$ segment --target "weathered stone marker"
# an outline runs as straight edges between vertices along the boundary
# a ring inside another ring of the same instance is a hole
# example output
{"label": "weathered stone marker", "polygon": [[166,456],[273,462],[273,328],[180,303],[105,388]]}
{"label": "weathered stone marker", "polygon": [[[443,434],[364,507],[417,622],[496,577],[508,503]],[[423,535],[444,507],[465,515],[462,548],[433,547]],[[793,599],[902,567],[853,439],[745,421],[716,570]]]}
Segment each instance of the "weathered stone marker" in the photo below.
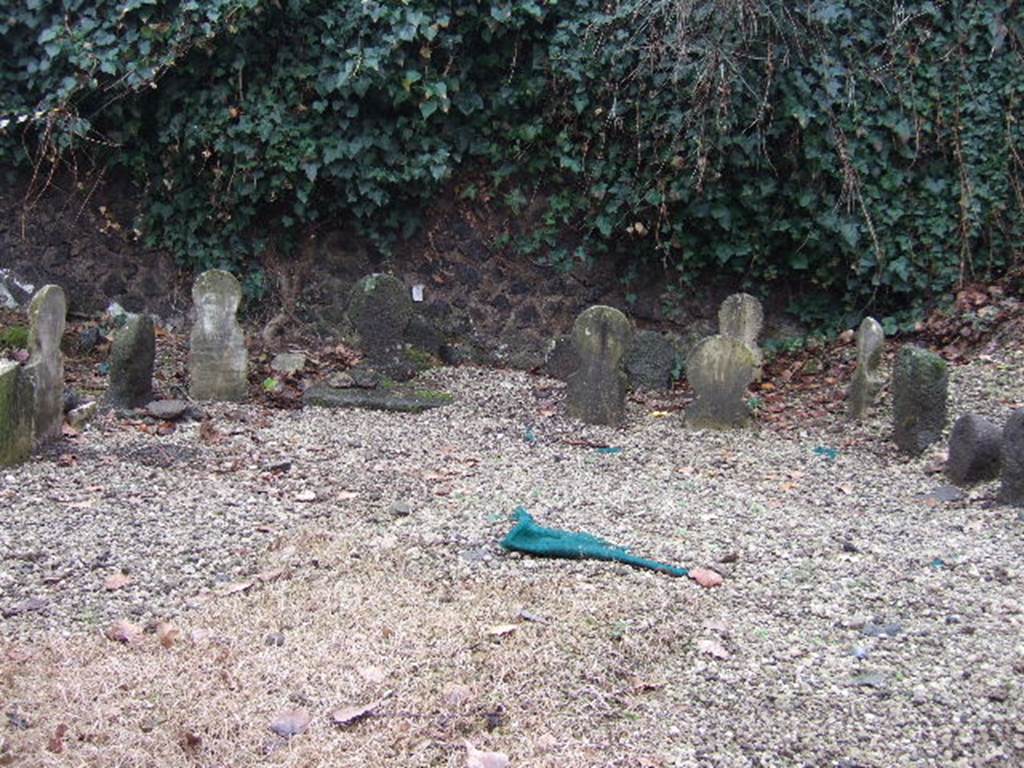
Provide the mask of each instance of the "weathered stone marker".
{"label": "weathered stone marker", "polygon": [[634,333],[631,321],[620,311],[611,307],[599,305],[588,308],[577,317],[572,332],[573,345],[577,355],[579,368],[567,378],[567,412],[569,416],[591,424],[616,425],[624,418],[628,379],[622,367]]}
{"label": "weathered stone marker", "polygon": [[917,456],[940,438],[947,418],[948,370],[946,362],[937,354],[916,346],[906,345],[900,349],[894,368],[892,386],[893,395],[894,437],[899,449],[908,454]]}
{"label": "weathered stone marker", "polygon": [[968,485],[998,477],[1001,465],[1001,454],[1002,432],[1000,428],[987,419],[975,414],[965,414],[957,419],[950,436],[945,471],[947,478],[956,485]]}
{"label": "weathered stone marker", "polygon": [[687,358],[686,375],[697,396],[696,401],[687,411],[686,418],[688,425],[695,428],[725,429],[744,426],[749,420],[750,414],[747,402],[747,388],[757,377],[760,361],[755,352],[744,342],[738,339],[717,335],[706,338],[695,347]]}
{"label": "weathered stone marker", "polygon": [[413,316],[414,310],[409,294],[401,281],[389,274],[372,274],[361,279],[353,286],[348,308],[348,316],[360,339],[363,350],[371,361],[388,359],[402,343],[406,328]]}
{"label": "weathered stone marker", "polygon": [[210,270],[200,275],[193,285],[193,299],[196,315],[190,341],[190,394],[193,399],[203,401],[241,401],[247,397],[247,366],[248,360],[244,337],[236,315],[242,296],[241,287],[234,276],[224,270]]}
{"label": "weathered stone marker", "polygon": [[132,408],[144,405],[152,400],[152,380],[155,356],[155,327],[152,318],[147,315],[132,315],[116,334],[111,348],[109,382],[106,400],[115,407]]}
{"label": "weathered stone marker", "polygon": [[1000,501],[1017,506],[1024,506],[1024,409],[1018,409],[1012,413],[1003,427],[1001,448],[1002,462],[1001,486],[999,493]]}
{"label": "weathered stone marker", "polygon": [[0,362],[0,466],[9,466],[26,460],[31,453],[33,442],[33,392],[31,383],[21,367],[15,362],[4,360]]}
{"label": "weathered stone marker", "polygon": [[719,325],[719,335],[744,342],[755,355],[757,362],[757,376],[760,377],[760,369],[763,362],[763,354],[757,343],[763,326],[764,313],[761,302],[754,296],[744,293],[729,295],[721,304],[718,315]]}
{"label": "weathered stone marker", "polygon": [[33,435],[36,444],[42,444],[59,438],[62,432],[64,375],[63,360],[60,346],[65,327],[67,306],[64,291],[57,285],[46,285],[35,294],[28,308],[29,326],[28,348],[30,357],[23,370],[33,387]]}
{"label": "weathered stone marker", "polygon": [[857,334],[857,365],[847,393],[848,405],[847,411],[849,418],[859,420],[864,418],[869,412],[885,381],[881,368],[882,357],[884,350],[884,332],[880,324],[873,318],[867,316],[860,325]]}

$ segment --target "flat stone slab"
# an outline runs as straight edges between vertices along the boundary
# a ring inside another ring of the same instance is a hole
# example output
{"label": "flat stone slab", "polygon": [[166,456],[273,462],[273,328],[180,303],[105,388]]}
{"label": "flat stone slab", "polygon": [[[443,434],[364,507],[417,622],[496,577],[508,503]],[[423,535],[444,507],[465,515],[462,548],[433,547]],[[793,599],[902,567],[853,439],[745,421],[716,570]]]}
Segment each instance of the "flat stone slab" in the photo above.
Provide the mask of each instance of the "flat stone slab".
{"label": "flat stone slab", "polygon": [[147,414],[152,417],[168,421],[172,421],[180,418],[186,414],[191,409],[191,404],[183,400],[160,400],[150,402],[145,409]]}
{"label": "flat stone slab", "polygon": [[446,393],[409,387],[401,387],[370,389],[348,388],[337,388],[324,385],[315,385],[304,392],[303,401],[305,405],[318,406],[330,408],[357,408],[371,410],[407,413],[417,413],[447,405],[453,402],[453,397]]}

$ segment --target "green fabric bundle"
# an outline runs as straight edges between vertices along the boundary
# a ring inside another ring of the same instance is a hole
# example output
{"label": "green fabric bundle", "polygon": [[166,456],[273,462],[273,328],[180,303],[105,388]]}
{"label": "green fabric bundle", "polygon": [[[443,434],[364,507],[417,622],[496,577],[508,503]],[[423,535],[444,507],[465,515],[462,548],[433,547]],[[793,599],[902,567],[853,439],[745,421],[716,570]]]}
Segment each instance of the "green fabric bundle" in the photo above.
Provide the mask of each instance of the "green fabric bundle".
{"label": "green fabric bundle", "polygon": [[589,534],[549,528],[538,525],[524,507],[518,507],[515,512],[516,524],[501,542],[503,549],[545,557],[580,559],[587,558],[620,562],[633,566],[662,572],[674,576],[687,576],[689,570],[632,555],[624,548],[616,546]]}

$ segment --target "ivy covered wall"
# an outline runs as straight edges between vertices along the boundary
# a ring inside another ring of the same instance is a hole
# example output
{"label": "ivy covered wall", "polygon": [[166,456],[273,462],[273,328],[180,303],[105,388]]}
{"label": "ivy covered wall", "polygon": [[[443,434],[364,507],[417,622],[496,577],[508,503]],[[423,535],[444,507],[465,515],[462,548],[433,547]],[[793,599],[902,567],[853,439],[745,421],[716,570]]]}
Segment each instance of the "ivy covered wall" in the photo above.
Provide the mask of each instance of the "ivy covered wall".
{"label": "ivy covered wall", "polygon": [[286,255],[315,226],[353,225],[383,248],[416,230],[424,204],[454,179],[475,178],[459,188],[469,206],[478,195],[541,211],[533,226],[509,239],[508,248],[566,269],[608,251],[667,267],[684,285],[713,270],[767,285],[783,279],[822,289],[821,312],[910,305],[1008,267],[1024,250],[1024,26],[1019,2],[692,0],[446,0],[26,0],[0,13],[0,163],[35,168],[39,184],[57,167],[87,174],[117,167],[131,175],[144,201],[139,233],[195,266],[226,264],[240,270],[268,249]]}

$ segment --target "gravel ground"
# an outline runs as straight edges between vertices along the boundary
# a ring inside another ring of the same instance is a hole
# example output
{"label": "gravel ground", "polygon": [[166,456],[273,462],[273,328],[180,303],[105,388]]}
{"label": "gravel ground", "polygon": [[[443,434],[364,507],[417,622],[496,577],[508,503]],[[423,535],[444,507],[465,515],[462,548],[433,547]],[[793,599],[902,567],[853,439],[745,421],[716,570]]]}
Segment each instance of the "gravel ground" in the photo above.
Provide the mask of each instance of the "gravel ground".
{"label": "gravel ground", "polygon": [[[455,393],[457,405],[419,415],[211,407],[219,439],[205,441],[194,423],[162,437],[108,417],[58,448],[0,476],[1,699],[9,722],[0,725],[0,751],[23,765],[465,765],[462,739],[510,754],[513,765],[590,766],[960,766],[1024,764],[1021,580],[1024,521],[1017,510],[994,503],[996,484],[982,485],[951,501],[939,492],[941,448],[910,461],[893,451],[885,408],[862,427],[829,417],[798,426],[723,433],[687,431],[677,411],[665,416],[636,401],[622,430],[587,427],[560,417],[560,384],[516,373],[463,369],[433,372],[426,381]],[[542,524],[590,531],[648,557],[719,570],[726,584],[716,589],[608,563],[537,560],[503,553],[497,545],[517,505],[525,505]],[[1001,418],[1024,400],[1024,354],[982,357],[953,372],[952,418],[969,409]],[[165,649],[149,633],[127,649],[101,636],[111,619],[172,620],[184,629],[180,643]],[[330,708],[387,694],[379,715],[351,730],[327,724]],[[305,706],[315,718],[309,731],[285,743],[266,728],[276,711]],[[131,580],[113,591],[104,584],[120,572]],[[593,444],[622,448],[618,454],[601,454]]]}

